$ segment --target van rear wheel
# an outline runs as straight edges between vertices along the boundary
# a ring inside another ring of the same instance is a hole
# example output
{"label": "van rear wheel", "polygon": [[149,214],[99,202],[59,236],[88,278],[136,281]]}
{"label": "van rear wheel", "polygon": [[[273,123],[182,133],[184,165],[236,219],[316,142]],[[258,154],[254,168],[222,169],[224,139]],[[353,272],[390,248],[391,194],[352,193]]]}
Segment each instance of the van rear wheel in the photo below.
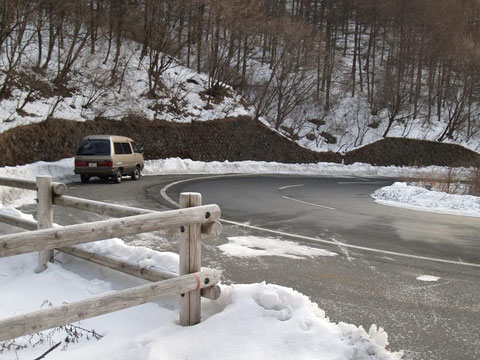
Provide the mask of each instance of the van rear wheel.
{"label": "van rear wheel", "polygon": [[122,181],[122,170],[120,169],[118,169],[116,173],[114,178],[114,182],[118,184],[119,183]]}
{"label": "van rear wheel", "polygon": [[86,175],[81,175],[81,182],[84,183],[88,183],[90,178],[90,176]]}
{"label": "van rear wheel", "polygon": [[140,168],[137,166],[134,171],[131,175],[132,180],[139,180],[141,175]]}

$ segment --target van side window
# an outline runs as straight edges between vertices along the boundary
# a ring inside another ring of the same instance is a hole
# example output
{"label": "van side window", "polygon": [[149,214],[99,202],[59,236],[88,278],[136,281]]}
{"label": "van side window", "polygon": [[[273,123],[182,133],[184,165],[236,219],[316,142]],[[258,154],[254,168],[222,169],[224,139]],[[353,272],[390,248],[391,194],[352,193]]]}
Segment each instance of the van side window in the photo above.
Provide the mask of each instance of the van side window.
{"label": "van side window", "polygon": [[122,143],[123,153],[126,154],[132,154],[132,150],[129,143]]}
{"label": "van side window", "polygon": [[123,154],[123,150],[122,145],[121,143],[114,143],[114,150],[115,154]]}
{"label": "van side window", "polygon": [[134,153],[139,153],[139,154],[143,152],[143,148],[142,147],[137,145],[135,142],[130,142],[131,145],[133,149]]}

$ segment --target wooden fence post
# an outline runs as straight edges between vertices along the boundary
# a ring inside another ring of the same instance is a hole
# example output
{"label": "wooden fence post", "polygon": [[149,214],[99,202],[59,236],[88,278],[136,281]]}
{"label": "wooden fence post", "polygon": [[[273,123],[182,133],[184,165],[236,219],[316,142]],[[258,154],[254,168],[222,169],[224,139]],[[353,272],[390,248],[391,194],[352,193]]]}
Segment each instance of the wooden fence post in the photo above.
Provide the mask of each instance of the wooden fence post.
{"label": "wooden fence post", "polygon": [[[37,196],[37,217],[38,229],[44,229],[53,227],[53,210],[52,195],[53,197],[52,188],[52,176],[36,176]],[[38,253],[38,266],[35,271],[37,274],[43,271],[47,268],[47,264],[53,257],[53,249],[51,250],[43,250]]]}
{"label": "wooden fence post", "polygon": [[[201,223],[187,226],[181,226],[181,232],[179,258],[179,271],[180,275],[184,275],[201,271]],[[199,323],[201,318],[201,293],[199,289],[182,294],[180,310],[180,316],[179,323],[184,326],[193,325]],[[202,197],[200,193],[181,193],[179,201],[180,208],[185,208],[198,206],[202,206]]]}

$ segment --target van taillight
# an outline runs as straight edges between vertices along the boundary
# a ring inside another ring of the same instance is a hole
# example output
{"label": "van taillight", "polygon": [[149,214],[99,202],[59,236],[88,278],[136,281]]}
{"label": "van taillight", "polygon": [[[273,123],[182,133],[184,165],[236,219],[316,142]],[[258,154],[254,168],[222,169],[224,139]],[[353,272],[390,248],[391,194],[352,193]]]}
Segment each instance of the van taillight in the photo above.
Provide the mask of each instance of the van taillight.
{"label": "van taillight", "polygon": [[113,167],[113,161],[100,161],[102,162],[98,162],[97,166],[100,166]]}
{"label": "van taillight", "polygon": [[88,163],[85,161],[75,161],[75,166],[88,166]]}

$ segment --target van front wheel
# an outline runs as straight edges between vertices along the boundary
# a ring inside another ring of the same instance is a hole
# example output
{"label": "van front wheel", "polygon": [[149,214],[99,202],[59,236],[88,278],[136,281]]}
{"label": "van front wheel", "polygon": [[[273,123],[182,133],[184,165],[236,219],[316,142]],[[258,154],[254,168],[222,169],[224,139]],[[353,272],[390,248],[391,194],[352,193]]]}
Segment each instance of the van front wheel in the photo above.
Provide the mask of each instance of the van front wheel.
{"label": "van front wheel", "polygon": [[139,180],[141,175],[141,173],[139,167],[136,167],[134,171],[131,175],[132,180]]}
{"label": "van front wheel", "polygon": [[118,184],[119,183],[122,181],[122,170],[120,169],[118,169],[116,173],[114,178],[114,182]]}

